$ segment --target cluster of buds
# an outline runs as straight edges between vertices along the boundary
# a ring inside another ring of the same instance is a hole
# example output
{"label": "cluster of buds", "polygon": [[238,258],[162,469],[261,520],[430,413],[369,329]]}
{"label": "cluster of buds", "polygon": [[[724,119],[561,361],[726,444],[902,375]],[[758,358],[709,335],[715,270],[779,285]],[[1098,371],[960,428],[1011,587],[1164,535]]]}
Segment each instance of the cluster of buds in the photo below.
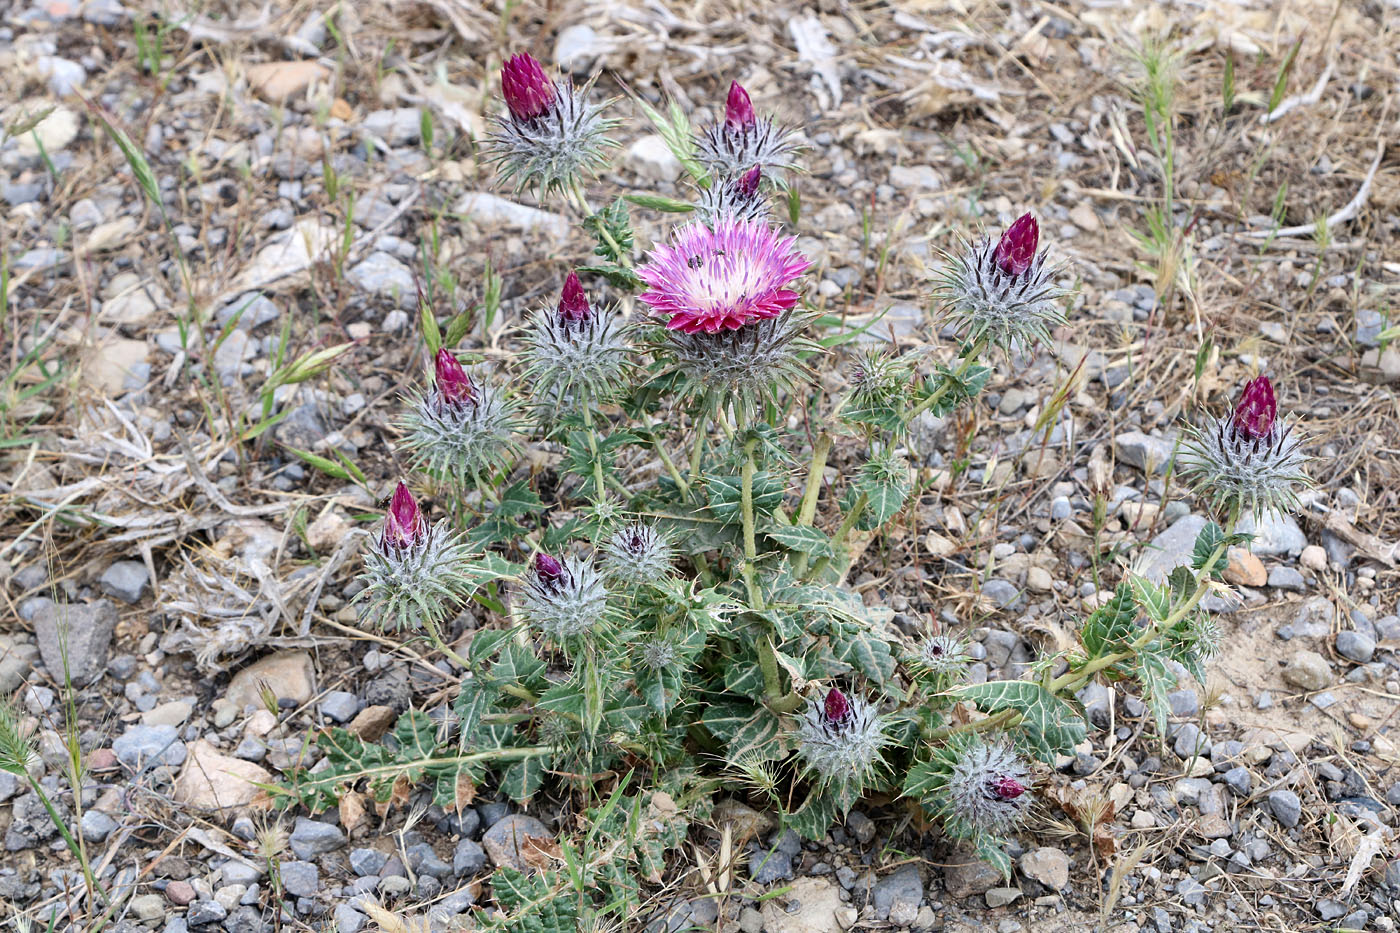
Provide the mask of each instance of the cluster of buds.
{"label": "cluster of buds", "polygon": [[962,340],[983,341],[1007,350],[1026,350],[1036,342],[1048,342],[1050,328],[1064,321],[1058,302],[1064,292],[1053,282],[1054,268],[1046,265],[1046,251],[1037,252],[1040,232],[1034,217],[1027,212],[1015,221],[994,244],[988,237],[975,244],[965,244],[959,255],[947,254],[937,290]]}
{"label": "cluster of buds", "polygon": [[581,394],[594,401],[610,397],[620,384],[628,366],[628,347],[619,318],[608,309],[591,307],[576,272],[571,271],[566,278],[560,297],[554,308],[543,309],[534,315],[526,341],[527,374],[544,406],[556,405]]}
{"label": "cluster of buds", "polygon": [[364,571],[360,579],[365,585],[358,595],[362,618],[379,628],[395,631],[440,627],[448,608],[456,605],[467,597],[471,585],[465,569],[469,551],[444,525],[430,526],[409,489],[401,481],[395,489],[378,540],[366,551]]}
{"label": "cluster of buds", "polygon": [[403,424],[406,431],[406,445],[413,453],[419,466],[441,481],[456,481],[503,467],[518,448],[512,437],[516,422],[510,407],[484,379],[473,379],[449,350],[442,347],[434,357],[434,386],[426,395],[413,398]]}
{"label": "cluster of buds", "polygon": [[602,577],[591,561],[568,556],[561,560],[541,552],[536,554],[530,568],[523,574],[517,609],[527,624],[544,635],[560,641],[592,631],[603,621],[607,613],[607,591]]}
{"label": "cluster of buds", "polygon": [[934,769],[925,803],[941,819],[948,836],[957,839],[980,839],[1000,836],[1018,825],[1029,811],[1032,802],[1029,773],[1022,759],[1004,739],[988,740],[978,735],[963,733],[953,736],[935,752],[931,765]]}
{"label": "cluster of buds", "polygon": [[791,131],[774,123],[771,119],[757,116],[745,88],[732,81],[726,99],[724,120],[707,128],[698,135],[695,158],[717,179],[737,177],[757,166],[775,170],[791,169],[795,149]]}
{"label": "cluster of buds", "polygon": [[541,64],[526,52],[509,57],[501,68],[501,84],[507,112],[495,121],[495,130],[488,140],[488,156],[505,178],[515,180],[517,189],[532,185],[543,194],[571,188],[582,175],[594,173],[606,163],[606,149],[613,145],[606,137],[615,122],[602,116],[600,109],[587,102],[587,86],[576,90],[567,77],[555,82],[545,71]]}
{"label": "cluster of buds", "polygon": [[1233,411],[1222,417],[1209,419],[1203,426],[1193,429],[1182,459],[1184,470],[1191,479],[1196,492],[1210,501],[1215,508],[1260,518],[1264,513],[1296,506],[1296,487],[1310,482],[1301,469],[1307,459],[1300,449],[1302,441],[1279,416],[1275,391],[1268,377],[1262,375],[1246,384]]}
{"label": "cluster of buds", "polygon": [[834,686],[820,699],[812,698],[798,722],[797,743],[800,754],[809,768],[848,802],[860,795],[867,780],[881,763],[880,750],[888,742],[883,721],[871,704],[857,696],[849,696]]}
{"label": "cluster of buds", "polygon": [[603,546],[603,567],[613,579],[628,585],[639,585],[658,582],[670,574],[673,551],[668,537],[652,526],[637,521],[619,528]]}

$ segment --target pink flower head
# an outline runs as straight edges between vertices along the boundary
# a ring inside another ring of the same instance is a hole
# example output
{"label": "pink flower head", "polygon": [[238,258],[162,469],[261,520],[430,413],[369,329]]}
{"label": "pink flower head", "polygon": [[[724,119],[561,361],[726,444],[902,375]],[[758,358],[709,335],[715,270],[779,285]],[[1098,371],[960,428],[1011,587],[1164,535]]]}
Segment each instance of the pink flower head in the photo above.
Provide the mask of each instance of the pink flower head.
{"label": "pink flower head", "polygon": [[564,574],[564,567],[558,559],[539,551],[535,556],[534,569],[536,577],[543,587],[549,590],[555,589],[562,583]]}
{"label": "pink flower head", "polygon": [[1028,212],[1019,217],[1003,234],[996,247],[995,256],[996,265],[1006,275],[1016,277],[1026,272],[1033,262],[1038,245],[1039,230],[1036,219]]}
{"label": "pink flower head", "polygon": [[736,82],[732,82],[726,99],[725,114],[726,125],[732,129],[738,130],[757,124],[757,118],[749,96],[745,89]]}
{"label": "pink flower head", "polygon": [[443,347],[439,350],[434,359],[436,385],[439,395],[443,401],[454,406],[471,405],[476,401],[476,392],[471,380],[458,360],[447,348]]}
{"label": "pink flower head", "polygon": [[800,294],[786,287],[810,267],[810,262],[795,250],[795,238],[783,238],[764,223],[722,218],[711,228],[699,223],[684,226],[674,234],[671,245],[659,245],[650,252],[649,261],[636,272],[651,289],[639,296],[658,315],[668,318],[667,328],[690,334],[735,330],[755,320],[776,317],[797,304]]}
{"label": "pink flower head", "polygon": [[1262,439],[1269,436],[1277,416],[1277,404],[1274,390],[1268,377],[1261,375],[1245,385],[1233,414],[1233,424],[1236,431],[1251,439]]}
{"label": "pink flower head", "polygon": [[566,321],[584,321],[591,317],[592,312],[583,288],[576,272],[571,271],[566,278],[557,308],[558,316]]}
{"label": "pink flower head", "polygon": [[555,106],[557,92],[553,82],[538,61],[527,53],[521,52],[507,59],[501,69],[502,94],[513,119],[521,122],[534,120],[548,112]]}
{"label": "pink flower head", "polygon": [[833,687],[826,695],[823,702],[823,715],[828,724],[834,726],[842,726],[851,714],[851,707],[850,702],[843,692],[838,688]]}
{"label": "pink flower head", "polygon": [[427,523],[411,493],[403,482],[399,482],[393,495],[385,520],[381,541],[385,548],[400,549],[413,547],[422,542],[427,537]]}
{"label": "pink flower head", "polygon": [[756,165],[747,172],[740,176],[737,182],[737,191],[746,198],[753,198],[757,196],[761,179],[761,167]]}
{"label": "pink flower head", "polygon": [[990,779],[987,786],[988,792],[999,801],[1008,802],[1016,799],[1026,792],[1026,787],[1014,777],[1008,775],[1004,775]]}

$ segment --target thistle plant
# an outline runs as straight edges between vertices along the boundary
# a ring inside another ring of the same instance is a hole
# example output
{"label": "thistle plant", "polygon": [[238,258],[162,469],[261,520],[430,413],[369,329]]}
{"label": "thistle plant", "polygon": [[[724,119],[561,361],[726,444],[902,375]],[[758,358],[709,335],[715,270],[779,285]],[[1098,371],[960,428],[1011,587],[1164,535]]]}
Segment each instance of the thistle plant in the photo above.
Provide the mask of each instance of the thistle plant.
{"label": "thistle plant", "polygon": [[[1188,563],[1161,580],[1126,571],[1109,600],[1073,623],[1078,643],[1037,663],[1023,679],[967,684],[968,644],[936,627],[917,641],[892,632],[848,585],[857,531],[877,534],[899,520],[917,488],[906,455],[917,418],[974,405],[991,375],[986,355],[1034,352],[1065,319],[1063,276],[1030,213],[947,254],[933,289],[940,320],[959,335],[957,347],[826,355],[856,335],[831,328],[807,299],[809,260],[762,203],[765,173],[796,168],[791,134],[755,112],[742,87],[731,86],[723,122],[694,135],[681,108],[647,109],[696,186],[695,216],[638,245],[627,200],[592,210],[581,180],[608,144],[609,126],[575,89],[518,55],[503,68],[504,114],[493,146],[504,182],[533,181],[546,198],[566,189],[598,265],[571,265],[561,294],[525,320],[515,357],[492,379],[465,370],[449,347],[436,355],[433,385],[409,398],[404,445],[436,482],[451,520],[430,526],[403,485],[365,559],[364,622],[391,630],[422,630],[466,670],[455,703],[458,733],[413,774],[433,780],[435,801],[448,807],[465,780],[525,800],[544,789],[592,798],[595,775],[633,773],[694,802],[737,773],[774,804],[784,824],[816,839],[866,794],[922,810],[1006,872],[1004,845],[1035,801],[1035,769],[1052,765],[1089,734],[1074,694],[1096,677],[1134,685],[1164,735],[1176,664],[1200,679],[1220,640],[1202,598],[1222,583],[1226,548],[1246,541],[1232,527],[1241,511],[1290,506],[1303,461],[1296,434],[1281,422],[1267,378],[1250,384],[1233,413],[1196,431],[1191,470],[1198,499],[1213,512]],[[299,779],[301,798],[328,807],[331,790],[361,775],[386,800],[398,776],[366,766],[378,752],[336,735],[322,770]],[[441,642],[441,625],[469,599],[483,621],[460,655]],[[398,746],[422,748],[432,724],[414,710],[395,729]],[[596,905],[630,903],[635,894],[601,885]],[[514,436],[531,443],[532,463],[516,465]],[[634,197],[630,203],[685,209],[672,199]]]}

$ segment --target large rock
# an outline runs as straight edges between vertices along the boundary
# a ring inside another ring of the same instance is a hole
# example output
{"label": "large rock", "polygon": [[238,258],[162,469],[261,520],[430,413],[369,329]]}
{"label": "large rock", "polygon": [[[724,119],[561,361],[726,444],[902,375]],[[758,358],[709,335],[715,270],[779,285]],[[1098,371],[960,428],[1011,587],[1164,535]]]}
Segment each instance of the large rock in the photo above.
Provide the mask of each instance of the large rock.
{"label": "large rock", "polygon": [[[782,898],[768,898],[763,904],[761,911],[764,933],[842,933],[851,927],[855,918],[855,910],[841,902],[839,887],[830,880],[820,877],[803,877],[792,883]],[[789,912],[787,905],[795,905],[795,909]]]}
{"label": "large rock", "polygon": [[186,761],[187,751],[185,744],[179,740],[179,733],[175,727],[167,725],[136,725],[130,727],[119,737],[113,741],[112,749],[119,761],[134,772],[152,766],[167,765],[173,768]]}
{"label": "large rock", "polygon": [[1182,517],[1152,539],[1144,551],[1139,561],[1139,572],[1151,582],[1164,582],[1173,569],[1182,565],[1189,566],[1195,542],[1208,520],[1202,515],[1191,514]]}
{"label": "large rock", "polygon": [[240,710],[264,708],[264,691],[269,690],[278,701],[288,700],[299,706],[308,702],[314,694],[315,671],[311,656],[303,651],[282,651],[261,659],[236,673],[231,680],[224,696]]}
{"label": "large rock", "polygon": [[1325,659],[1314,651],[1304,650],[1295,653],[1289,660],[1282,673],[1283,678],[1286,683],[1308,692],[1321,690],[1331,685],[1333,680],[1331,668]]}
{"label": "large rock", "polygon": [[523,871],[531,867],[531,858],[537,865],[540,859],[531,852],[532,848],[552,845],[555,837],[539,819],[521,814],[510,814],[497,822],[482,836],[482,846],[493,864],[498,867],[508,866]]}
{"label": "large rock", "polygon": [[1003,878],[1001,872],[993,866],[977,857],[975,853],[969,850],[960,850],[950,854],[944,868],[944,882],[949,896],[958,899],[981,895],[1002,882]]}
{"label": "large rock", "polygon": [[1022,874],[1055,891],[1063,890],[1069,885],[1069,857],[1061,849],[1050,847],[1041,847],[1026,853],[1020,858],[1018,865]]}
{"label": "large rock", "polygon": [[1150,475],[1164,473],[1172,461],[1176,444],[1173,440],[1151,436],[1140,431],[1132,431],[1117,435],[1114,440],[1115,453],[1119,461],[1130,465]]}
{"label": "large rock", "polygon": [[244,811],[259,793],[259,784],[269,783],[274,779],[269,772],[256,763],[223,755],[208,742],[201,739],[189,746],[189,758],[176,780],[173,792],[176,801],[198,811],[217,811],[230,817]]}
{"label": "large rock", "polygon": [[898,926],[906,926],[911,923],[916,915],[924,893],[923,883],[917,865],[910,863],[902,866],[895,871],[879,879],[873,887],[871,894],[871,902],[874,906],[877,920],[886,920]]}
{"label": "large rock", "polygon": [[1269,512],[1257,524],[1251,515],[1246,515],[1239,520],[1236,530],[1241,533],[1254,535],[1248,547],[1252,553],[1260,557],[1299,556],[1308,543],[1306,537],[1294,518],[1286,513]]}
{"label": "large rock", "polygon": [[100,677],[107,662],[117,617],[115,607],[105,599],[91,604],[50,604],[42,607],[33,618],[40,654],[47,669],[56,682],[62,683],[66,671],[74,684],[86,685]]}

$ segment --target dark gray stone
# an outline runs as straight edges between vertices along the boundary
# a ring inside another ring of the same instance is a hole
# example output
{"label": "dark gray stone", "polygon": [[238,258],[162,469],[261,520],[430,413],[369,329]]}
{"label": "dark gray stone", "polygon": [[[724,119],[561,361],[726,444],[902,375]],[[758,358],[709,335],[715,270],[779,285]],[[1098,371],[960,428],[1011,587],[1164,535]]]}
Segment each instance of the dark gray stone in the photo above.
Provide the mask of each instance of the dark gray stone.
{"label": "dark gray stone", "polygon": [[133,604],[139,601],[149,584],[149,574],[144,563],[136,561],[117,561],[110,565],[99,578],[99,586],[106,595],[119,599],[128,604]]}
{"label": "dark gray stone", "polygon": [[453,862],[453,870],[457,875],[467,877],[475,875],[485,866],[486,858],[485,852],[478,843],[468,838],[464,838],[459,841],[454,851]]}
{"label": "dark gray stone", "polygon": [[1164,473],[1172,461],[1175,444],[1173,440],[1155,437],[1139,431],[1132,431],[1115,436],[1114,445],[1117,460],[1154,475]]}
{"label": "dark gray stone", "polygon": [[1013,583],[1000,579],[994,578],[986,581],[982,587],[982,593],[994,602],[998,607],[1003,609],[1011,607],[1019,599],[1020,591]]}
{"label": "dark gray stone", "polygon": [[360,933],[367,921],[366,916],[348,905],[340,905],[335,908],[333,915],[336,933]]}
{"label": "dark gray stone", "polygon": [[1249,795],[1252,787],[1252,778],[1247,768],[1240,766],[1227,770],[1222,776],[1221,780],[1236,796],[1245,797]]}
{"label": "dark gray stone", "polygon": [[344,691],[330,691],[320,702],[321,713],[328,718],[338,723],[349,722],[359,711],[361,707],[359,699],[352,693]]}
{"label": "dark gray stone", "polygon": [[188,907],[185,917],[188,926],[196,928],[206,926],[223,921],[228,915],[227,910],[215,900],[197,900]]}
{"label": "dark gray stone", "polygon": [[66,669],[74,684],[86,685],[101,676],[107,661],[117,617],[115,607],[105,599],[91,604],[52,604],[43,607],[35,614],[33,622],[40,655],[51,676],[59,683],[63,682]]}
{"label": "dark gray stone", "polygon": [[749,847],[748,868],[750,878],[757,884],[768,884],[781,880],[793,879],[793,869],[791,856],[777,848],[767,850],[752,842]]}
{"label": "dark gray stone", "polygon": [[1279,565],[1272,568],[1269,572],[1267,582],[1270,587],[1277,589],[1300,592],[1306,590],[1306,583],[1302,573],[1293,567]]}
{"label": "dark gray stone", "polygon": [[488,830],[507,815],[509,811],[508,803],[501,801],[492,801],[476,805],[476,810],[480,818],[482,828]]}
{"label": "dark gray stone", "polygon": [[1182,717],[1195,716],[1199,711],[1200,707],[1198,695],[1195,690],[1188,688],[1168,693],[1167,702],[1173,716]]}
{"label": "dark gray stone", "polygon": [[858,810],[853,810],[847,815],[846,826],[849,832],[863,845],[867,845],[874,840],[876,832],[876,825],[867,815]]}
{"label": "dark gray stone", "polygon": [[118,824],[107,814],[99,810],[85,810],[82,816],[81,823],[81,834],[86,842],[99,843],[103,841],[116,829]]}
{"label": "dark gray stone", "polygon": [[1368,663],[1374,655],[1376,645],[1374,637],[1357,631],[1347,630],[1339,633],[1336,637],[1336,649],[1339,654],[1348,659],[1360,663]]}
{"label": "dark gray stone", "polygon": [[346,844],[346,838],[343,832],[337,827],[327,823],[299,816],[289,840],[290,848],[299,860],[309,861],[322,854],[337,850]]}
{"label": "dark gray stone", "polygon": [[874,885],[871,892],[871,903],[874,907],[877,919],[883,921],[888,919],[894,910],[897,914],[916,912],[925,892],[917,864],[904,865],[881,878]]}
{"label": "dark gray stone", "polygon": [[319,871],[314,863],[303,861],[283,861],[280,866],[280,876],[284,890],[289,894],[298,897],[314,897],[320,889]]}
{"label": "dark gray stone", "polygon": [[1266,798],[1271,812],[1277,821],[1286,828],[1293,828],[1297,825],[1301,817],[1301,803],[1297,794],[1290,790],[1281,789],[1270,792]]}

